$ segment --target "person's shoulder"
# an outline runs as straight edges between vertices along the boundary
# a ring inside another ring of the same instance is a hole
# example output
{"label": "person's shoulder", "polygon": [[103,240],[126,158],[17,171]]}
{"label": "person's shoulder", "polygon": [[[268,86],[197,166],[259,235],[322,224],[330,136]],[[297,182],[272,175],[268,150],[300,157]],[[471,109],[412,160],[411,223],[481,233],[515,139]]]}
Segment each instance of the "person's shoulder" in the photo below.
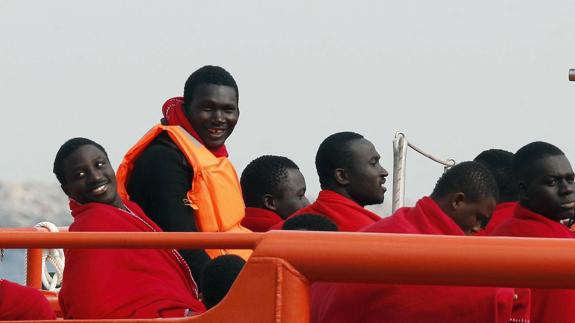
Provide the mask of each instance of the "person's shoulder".
{"label": "person's shoulder", "polygon": [[316,201],[298,210],[288,217],[289,218],[295,217],[295,216],[303,214],[308,214],[306,213],[313,214],[320,214],[316,207],[317,206],[317,202]]}
{"label": "person's shoulder", "polygon": [[360,232],[375,233],[395,233],[402,232],[401,227],[398,222],[396,217],[392,215],[381,219],[374,223],[363,228]]}
{"label": "person's shoulder", "polygon": [[516,227],[521,224],[516,223],[520,220],[513,217],[510,217],[500,222],[489,234],[491,236],[512,236],[519,235],[519,232],[517,232]]}
{"label": "person's shoulder", "polygon": [[91,203],[84,205],[85,209],[82,213],[77,215],[74,219],[74,222],[69,226],[69,231],[73,232],[92,231],[126,231],[127,228],[125,223],[126,221],[121,217],[123,216],[122,211],[114,207],[103,205],[100,203]]}
{"label": "person's shoulder", "polygon": [[144,214],[144,212],[142,208],[135,202],[128,200],[124,200],[123,202],[129,209],[138,214]]}
{"label": "person's shoulder", "polygon": [[153,226],[155,231],[163,231],[161,228],[156,225],[154,221],[149,218],[149,217],[137,203],[130,201],[124,201],[124,203],[130,211],[134,213],[137,217],[139,217],[143,220],[149,224],[153,224],[151,225]]}
{"label": "person's shoulder", "polygon": [[547,237],[551,238],[555,236],[553,228],[546,224],[546,223],[531,219],[523,219],[513,216],[504,220],[492,231],[491,236],[503,236],[526,237]]}
{"label": "person's shoulder", "polygon": [[[30,290],[34,290],[32,288],[21,285],[13,282],[9,280],[1,279],[0,280],[0,290],[3,292],[7,292],[16,294],[20,292],[28,293]],[[29,292],[31,293],[35,293],[35,289],[34,292]]]}
{"label": "person's shoulder", "polygon": [[[170,138],[164,133],[162,133],[150,143],[138,158],[135,164],[136,169],[153,169],[170,171],[174,169],[181,169],[186,170],[190,169],[189,164],[184,154]],[[141,176],[137,174],[136,176]]]}
{"label": "person's shoulder", "polygon": [[391,215],[382,218],[376,222],[366,227],[361,230],[362,232],[385,233],[413,233],[413,226],[410,218],[406,216],[415,208],[413,207],[402,207],[395,212]]}
{"label": "person's shoulder", "polygon": [[30,298],[28,297],[37,298],[45,298],[37,289],[26,286],[21,285],[4,279],[1,285],[11,294],[10,296],[19,297],[23,297]]}
{"label": "person's shoulder", "polygon": [[141,160],[154,159],[169,159],[172,157],[178,157],[184,154],[180,150],[175,143],[164,133],[157,136],[142,153],[139,159]]}
{"label": "person's shoulder", "polygon": [[16,299],[26,299],[26,301],[31,303],[35,301],[40,301],[44,302],[48,304],[44,295],[38,290],[34,288],[22,285],[12,282],[8,280],[2,280],[0,287],[6,294],[2,296],[10,297]]}

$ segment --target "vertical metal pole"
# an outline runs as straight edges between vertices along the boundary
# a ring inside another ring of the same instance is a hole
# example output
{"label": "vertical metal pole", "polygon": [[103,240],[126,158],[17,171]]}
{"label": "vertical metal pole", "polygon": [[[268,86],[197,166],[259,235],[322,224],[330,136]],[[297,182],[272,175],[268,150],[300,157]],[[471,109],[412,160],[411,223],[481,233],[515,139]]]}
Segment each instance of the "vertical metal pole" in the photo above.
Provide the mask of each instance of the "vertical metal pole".
{"label": "vertical metal pole", "polygon": [[26,285],[33,288],[42,289],[42,261],[43,249],[28,249],[26,257],[27,262],[26,269]]}

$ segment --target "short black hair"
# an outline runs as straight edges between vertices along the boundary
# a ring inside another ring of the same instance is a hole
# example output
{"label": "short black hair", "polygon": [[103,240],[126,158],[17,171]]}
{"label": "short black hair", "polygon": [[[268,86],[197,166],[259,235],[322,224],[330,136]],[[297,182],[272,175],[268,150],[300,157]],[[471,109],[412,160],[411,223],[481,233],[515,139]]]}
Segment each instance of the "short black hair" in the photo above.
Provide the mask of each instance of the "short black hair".
{"label": "short black hair", "polygon": [[53,172],[56,176],[60,184],[65,184],[65,179],[63,167],[63,162],[65,158],[66,158],[80,147],[86,145],[92,145],[102,151],[109,160],[108,155],[105,149],[99,144],[89,139],[80,137],[76,137],[68,140],[60,147],[56,155],[53,166]]}
{"label": "short black hair", "polygon": [[199,85],[206,84],[213,84],[233,87],[235,89],[237,98],[239,102],[239,92],[237,84],[235,80],[231,74],[223,68],[218,66],[206,65],[197,70],[190,75],[187,80],[184,87],[184,108],[187,110],[193,99],[194,91]]}
{"label": "short black hair", "polygon": [[363,139],[363,136],[354,132],[340,132],[328,136],[320,145],[316,154],[315,162],[321,188],[324,189],[332,183],[334,182],[334,175],[335,169],[349,167],[351,157],[349,151],[349,142],[356,140]]}
{"label": "short black hair", "polygon": [[466,161],[458,164],[450,168],[439,178],[431,195],[431,197],[436,199],[444,197],[451,193],[461,192],[472,201],[477,201],[482,198],[488,197],[492,197],[499,201],[499,194],[496,181],[487,168],[476,162],[472,161]]}
{"label": "short black hair", "polygon": [[262,197],[266,194],[276,194],[280,193],[280,184],[287,179],[287,169],[294,169],[299,170],[299,168],[293,161],[286,157],[270,155],[265,155],[257,158],[249,163],[242,172],[240,182],[246,207],[258,207]]}
{"label": "short black hair", "polygon": [[477,156],[475,157],[473,161],[478,162],[489,170],[493,176],[498,186],[501,202],[506,202],[517,201],[519,198],[518,188],[514,180],[512,167],[513,163],[514,154],[508,151],[500,149],[490,149],[482,152]]}
{"label": "short black hair", "polygon": [[539,160],[544,158],[553,156],[564,155],[563,151],[562,151],[557,147],[549,143],[544,142],[540,141],[536,141],[528,144],[519,149],[515,154],[512,166],[513,174],[518,181],[524,179],[525,171],[535,162]]}
{"label": "short black hair", "polygon": [[305,213],[293,217],[286,220],[282,226],[282,230],[296,230],[319,231],[339,231],[337,225],[330,219],[322,215]]}
{"label": "short black hair", "polygon": [[211,260],[204,268],[201,282],[203,297],[202,301],[208,309],[211,308],[220,302],[228,292],[245,264],[245,260],[236,255],[223,255]]}

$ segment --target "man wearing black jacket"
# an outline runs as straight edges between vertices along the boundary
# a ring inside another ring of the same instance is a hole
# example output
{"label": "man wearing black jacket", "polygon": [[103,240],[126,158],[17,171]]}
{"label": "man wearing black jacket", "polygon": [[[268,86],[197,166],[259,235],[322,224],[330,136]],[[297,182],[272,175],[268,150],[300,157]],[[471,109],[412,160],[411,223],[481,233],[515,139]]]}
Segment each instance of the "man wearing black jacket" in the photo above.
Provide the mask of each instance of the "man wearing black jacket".
{"label": "man wearing black jacket", "polygon": [[[133,168],[130,174],[126,176],[126,188],[130,199],[139,204],[146,214],[165,231],[180,232],[190,232],[204,231],[198,227],[197,214],[188,198],[194,179],[194,169],[183,151],[166,132],[162,132],[153,139],[133,162]],[[238,97],[238,87],[232,76],[220,66],[204,66],[189,77],[185,85],[184,96],[170,99],[164,104],[163,111],[164,117],[162,124],[181,127],[195,140],[206,148],[217,158],[228,156],[224,143],[231,134],[239,118]],[[209,262],[210,258],[204,250],[180,250],[181,254],[188,264],[196,280],[200,278],[204,266]],[[241,190],[238,195],[241,201]],[[235,173],[230,163],[231,170]]]}

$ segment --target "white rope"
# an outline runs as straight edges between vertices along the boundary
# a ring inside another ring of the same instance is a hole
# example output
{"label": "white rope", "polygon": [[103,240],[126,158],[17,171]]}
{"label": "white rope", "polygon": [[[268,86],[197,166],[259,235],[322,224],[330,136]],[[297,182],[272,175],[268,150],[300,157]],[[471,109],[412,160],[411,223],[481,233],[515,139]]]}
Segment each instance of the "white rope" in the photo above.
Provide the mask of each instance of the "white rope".
{"label": "white rope", "polygon": [[434,161],[443,165],[444,165],[445,169],[447,169],[454,166],[456,163],[454,159],[443,160],[433,156],[430,154],[424,152],[420,149],[411,143],[408,142],[409,147],[413,149],[417,152],[426,157]]}
{"label": "white rope", "polygon": [[[42,283],[44,288],[50,291],[59,291],[62,282],[63,276],[64,266],[65,260],[64,253],[62,249],[48,249],[43,253],[42,260]],[[35,225],[36,228],[44,228],[51,232],[59,232],[57,226],[52,223],[48,222],[42,222]],[[51,263],[55,270],[54,275],[50,275],[49,270],[48,272],[47,262]]]}
{"label": "white rope", "polygon": [[404,133],[397,132],[393,144],[393,177],[394,175],[393,186],[392,211],[393,212],[404,206],[405,184],[405,178],[407,155],[407,148],[409,147],[424,156],[438,163],[443,165],[445,170],[452,167],[457,163],[452,159],[443,160],[425,152],[408,141]]}

